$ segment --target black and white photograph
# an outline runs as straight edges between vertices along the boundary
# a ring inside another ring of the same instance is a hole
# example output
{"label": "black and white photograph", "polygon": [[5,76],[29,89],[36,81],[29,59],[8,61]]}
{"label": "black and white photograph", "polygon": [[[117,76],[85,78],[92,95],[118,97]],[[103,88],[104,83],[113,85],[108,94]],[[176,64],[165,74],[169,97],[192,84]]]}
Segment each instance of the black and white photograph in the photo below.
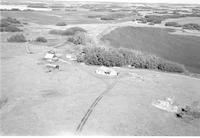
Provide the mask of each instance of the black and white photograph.
{"label": "black and white photograph", "polygon": [[0,136],[124,136],[200,136],[200,0],[0,0],[0,89]]}

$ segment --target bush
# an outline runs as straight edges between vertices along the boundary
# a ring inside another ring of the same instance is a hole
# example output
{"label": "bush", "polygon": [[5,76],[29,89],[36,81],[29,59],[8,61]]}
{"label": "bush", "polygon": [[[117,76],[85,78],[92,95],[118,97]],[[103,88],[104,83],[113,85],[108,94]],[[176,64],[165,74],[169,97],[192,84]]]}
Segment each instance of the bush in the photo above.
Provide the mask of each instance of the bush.
{"label": "bush", "polygon": [[171,15],[147,15],[143,18],[137,20],[140,20],[142,23],[149,22],[156,24],[160,24],[163,20],[171,18],[175,18],[188,17],[200,17],[200,14],[183,14],[175,13]]}
{"label": "bush", "polygon": [[79,33],[81,32],[77,33],[74,35],[69,37],[68,40],[70,42],[76,45],[81,45],[79,44],[84,45],[86,45],[86,38],[85,33]]}
{"label": "bush", "polygon": [[1,26],[0,31],[3,32],[18,32],[22,31],[22,30],[16,27],[16,25],[21,24],[18,20],[13,18],[8,17],[6,18],[1,19],[0,28]]}
{"label": "bush", "polygon": [[47,8],[46,4],[42,3],[31,3],[26,7],[35,8]]}
{"label": "bush", "polygon": [[156,24],[151,22],[149,23],[147,24],[149,25],[154,25]]}
{"label": "bush", "polygon": [[167,26],[180,27],[182,26],[176,22],[167,22],[166,21],[165,26]]}
{"label": "bush", "polygon": [[104,20],[116,20],[112,17],[110,17],[104,16],[106,17],[102,17],[99,19]]}
{"label": "bush", "polygon": [[49,34],[50,33],[51,34],[64,35],[68,35],[66,36],[70,35],[74,35],[79,32],[85,32],[87,31],[79,27],[71,27],[71,28],[64,30],[59,30],[53,29],[55,30],[50,30]]}
{"label": "bush", "polygon": [[122,49],[109,49],[107,50],[103,48],[95,47],[84,47],[82,53],[77,56],[77,61],[79,62],[83,62],[87,64],[94,65],[102,65],[110,67],[111,66],[119,66],[130,65],[135,67],[136,68],[153,69],[170,72],[176,72],[180,73],[185,72],[185,69],[183,65],[173,62],[165,60],[161,58],[154,55],[146,54],[148,53],[143,53],[139,51]]}
{"label": "bush", "polygon": [[113,20],[123,18],[130,16],[131,16],[131,14],[123,13],[113,13],[106,15],[102,15],[101,18],[101,20]]}
{"label": "bush", "polygon": [[88,18],[100,18],[102,16],[100,15],[89,15]]}
{"label": "bush", "polygon": [[59,22],[55,25],[58,26],[66,26],[66,23],[64,22]]}
{"label": "bush", "polygon": [[87,31],[79,27],[72,27],[68,29],[63,31],[62,35],[75,35],[75,33],[80,32],[85,32]]}
{"label": "bush", "polygon": [[20,22],[16,19],[8,17],[6,18],[1,19],[0,27],[7,27],[12,24],[20,24]]}
{"label": "bush", "polygon": [[0,25],[0,27],[6,27],[11,24],[4,19],[2,19]]}
{"label": "bush", "polygon": [[174,29],[168,28],[163,29],[166,30],[168,32],[176,32],[176,30]]}
{"label": "bush", "polygon": [[183,25],[183,29],[195,30],[199,30],[200,32],[200,25],[198,24],[192,23],[188,23],[190,24],[185,24]]}
{"label": "bush", "polygon": [[15,35],[14,35],[7,39],[8,42],[26,42],[27,41],[23,34],[17,34]]}
{"label": "bush", "polygon": [[6,22],[10,24],[20,24],[20,20],[19,22],[17,19],[9,17],[1,19],[1,22]]}
{"label": "bush", "polygon": [[49,33],[52,34],[61,35],[63,31],[64,30],[52,29],[54,30],[50,30]]}
{"label": "bush", "polygon": [[173,62],[164,60],[162,59],[160,63],[158,65],[158,69],[162,71],[172,72],[176,72],[181,73],[186,71],[185,67],[182,65],[178,63]]}
{"label": "bush", "polygon": [[46,43],[47,41],[47,39],[43,37],[37,37],[35,41],[38,42]]}
{"label": "bush", "polygon": [[21,32],[22,30],[14,26],[10,25],[6,27],[1,27],[1,30],[0,31],[3,32]]}
{"label": "bush", "polygon": [[164,17],[163,16],[151,15],[146,15],[145,18],[147,22],[150,22],[156,24],[160,24],[162,21],[163,19],[164,21]]}
{"label": "bush", "polygon": [[21,10],[17,8],[13,8],[9,11],[21,11]]}

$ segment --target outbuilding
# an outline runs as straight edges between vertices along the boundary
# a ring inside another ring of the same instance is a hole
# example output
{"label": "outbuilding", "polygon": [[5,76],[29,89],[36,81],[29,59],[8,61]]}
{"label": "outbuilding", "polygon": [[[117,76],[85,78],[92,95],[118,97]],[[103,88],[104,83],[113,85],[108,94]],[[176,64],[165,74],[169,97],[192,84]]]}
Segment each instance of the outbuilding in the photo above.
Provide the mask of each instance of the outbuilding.
{"label": "outbuilding", "polygon": [[45,54],[44,58],[47,59],[52,59],[56,57],[55,52],[53,51],[49,51]]}
{"label": "outbuilding", "polygon": [[102,66],[96,70],[95,73],[102,75],[111,76],[117,76],[118,74],[118,72],[111,68],[105,67],[106,66]]}

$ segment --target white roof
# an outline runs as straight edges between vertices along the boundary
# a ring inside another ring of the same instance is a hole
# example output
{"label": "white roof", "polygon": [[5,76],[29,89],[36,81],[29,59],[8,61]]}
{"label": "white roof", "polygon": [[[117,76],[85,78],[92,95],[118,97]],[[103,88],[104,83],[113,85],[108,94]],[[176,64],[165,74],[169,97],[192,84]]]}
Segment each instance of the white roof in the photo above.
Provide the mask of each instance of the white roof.
{"label": "white roof", "polygon": [[114,69],[103,66],[102,66],[96,70],[97,75],[98,74],[110,76],[114,76],[118,75],[117,71],[114,70]]}
{"label": "white roof", "polygon": [[52,59],[55,55],[56,54],[46,53],[44,58],[47,59]]}

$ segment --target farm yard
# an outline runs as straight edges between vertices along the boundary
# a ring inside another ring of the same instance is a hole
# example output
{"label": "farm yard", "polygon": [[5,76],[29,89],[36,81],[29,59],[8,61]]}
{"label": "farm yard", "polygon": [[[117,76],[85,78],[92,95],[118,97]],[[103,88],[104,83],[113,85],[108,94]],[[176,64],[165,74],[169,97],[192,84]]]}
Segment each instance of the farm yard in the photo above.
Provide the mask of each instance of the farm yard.
{"label": "farm yard", "polygon": [[[200,85],[200,54],[200,32],[198,28],[200,24],[200,17],[197,5],[145,4],[123,3],[64,3],[60,4],[56,3],[32,4],[23,2],[27,5],[20,9],[20,0],[15,8],[6,9],[1,7],[1,41],[1,80],[0,113],[1,119],[0,134],[4,136],[26,136],[85,135],[128,136],[199,136],[200,122]],[[170,24],[166,27],[165,22],[175,22],[181,25],[177,27]]]}

